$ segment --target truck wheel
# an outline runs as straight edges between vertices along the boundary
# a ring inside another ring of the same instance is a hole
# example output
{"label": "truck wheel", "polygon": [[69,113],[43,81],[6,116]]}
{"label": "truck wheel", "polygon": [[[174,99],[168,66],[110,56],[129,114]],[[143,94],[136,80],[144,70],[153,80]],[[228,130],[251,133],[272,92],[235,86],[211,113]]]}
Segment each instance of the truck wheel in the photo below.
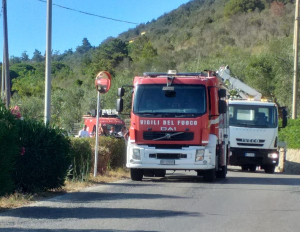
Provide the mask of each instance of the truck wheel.
{"label": "truck wheel", "polygon": [[142,181],[143,177],[143,170],[141,169],[130,169],[131,177],[132,180],[135,181]]}
{"label": "truck wheel", "polygon": [[215,169],[211,169],[213,170],[208,170],[204,171],[203,176],[205,182],[212,182],[214,181],[215,173]]}
{"label": "truck wheel", "polygon": [[166,173],[166,170],[158,169],[153,171],[155,172],[154,173],[155,177],[165,177]]}
{"label": "truck wheel", "polygon": [[265,168],[265,173],[273,174],[275,170],[275,166],[271,165],[267,165],[269,166],[265,166],[265,167],[264,170]]}
{"label": "truck wheel", "polygon": [[143,171],[143,175],[146,177],[154,177],[154,169],[146,169]]}
{"label": "truck wheel", "polygon": [[197,171],[197,176],[203,176],[203,170],[197,170],[196,173]]}
{"label": "truck wheel", "polygon": [[227,170],[227,165],[223,166],[222,165],[222,170],[217,171],[216,173],[216,177],[219,178],[224,178],[222,179],[226,178]]}
{"label": "truck wheel", "polygon": [[254,172],[256,171],[256,166],[254,165],[250,165],[249,167],[249,171]]}

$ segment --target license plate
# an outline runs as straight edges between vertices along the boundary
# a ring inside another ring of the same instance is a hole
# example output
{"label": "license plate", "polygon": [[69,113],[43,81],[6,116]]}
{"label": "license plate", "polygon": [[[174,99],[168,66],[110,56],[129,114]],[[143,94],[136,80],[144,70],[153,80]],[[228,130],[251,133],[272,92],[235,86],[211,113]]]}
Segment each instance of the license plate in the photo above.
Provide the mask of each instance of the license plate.
{"label": "license plate", "polygon": [[160,160],[160,164],[163,165],[175,165],[175,160]]}
{"label": "license plate", "polygon": [[255,157],[255,153],[245,153],[245,156],[248,157]]}

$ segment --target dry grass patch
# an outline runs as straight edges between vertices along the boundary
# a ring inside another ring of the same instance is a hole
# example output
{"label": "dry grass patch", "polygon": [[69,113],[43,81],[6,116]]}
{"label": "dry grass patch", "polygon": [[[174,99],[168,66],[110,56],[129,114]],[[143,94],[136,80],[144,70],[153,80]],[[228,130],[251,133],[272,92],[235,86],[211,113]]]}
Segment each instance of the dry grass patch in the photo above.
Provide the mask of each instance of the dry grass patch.
{"label": "dry grass patch", "polygon": [[128,169],[120,169],[113,171],[108,171],[103,175],[99,175],[95,177],[91,173],[89,181],[84,182],[67,180],[64,186],[60,189],[56,189],[51,191],[43,192],[35,194],[25,194],[17,192],[11,195],[3,197],[0,197],[0,212],[9,209],[17,208],[23,206],[30,204],[34,202],[66,193],[73,192],[77,192],[87,187],[92,186],[103,183],[107,183],[129,178],[130,174]]}

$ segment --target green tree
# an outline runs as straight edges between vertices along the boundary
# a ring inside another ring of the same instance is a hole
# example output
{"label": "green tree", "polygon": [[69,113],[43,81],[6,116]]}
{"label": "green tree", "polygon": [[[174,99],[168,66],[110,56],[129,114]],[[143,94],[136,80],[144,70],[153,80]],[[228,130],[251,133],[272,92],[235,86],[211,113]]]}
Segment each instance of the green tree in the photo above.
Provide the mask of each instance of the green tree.
{"label": "green tree", "polygon": [[265,6],[264,5],[261,0],[231,0],[227,2],[224,8],[224,12],[226,16],[228,16],[233,15],[237,13],[254,11],[256,8],[260,10],[263,10]]}
{"label": "green tree", "polygon": [[17,91],[20,96],[22,97],[27,96],[27,97],[32,96],[36,96],[38,97],[43,96],[44,92],[44,78],[39,77],[41,76],[36,75],[34,71],[30,71],[23,76],[13,80],[12,89],[13,91]]}
{"label": "green tree", "polygon": [[44,61],[44,56],[41,55],[41,52],[36,49],[35,50],[33,54],[32,61],[36,62],[40,62]]}
{"label": "green tree", "polygon": [[82,45],[77,47],[76,49],[76,53],[77,52],[81,54],[83,54],[87,52],[91,49],[92,49],[92,47],[90,43],[87,38],[83,38],[82,43]]}
{"label": "green tree", "polygon": [[105,70],[111,73],[112,74],[114,74],[115,69],[123,60],[125,58],[128,56],[128,52],[126,43],[125,43],[119,39],[115,39],[109,41],[98,48],[93,52],[92,57],[91,63],[88,67],[88,68],[87,72],[90,73],[93,78],[94,78],[96,74],[100,71]]}
{"label": "green tree", "polygon": [[158,55],[157,50],[152,44],[148,37],[144,36],[141,36],[132,43],[129,46],[129,54],[132,59],[134,63],[133,67],[135,70],[135,74],[140,74],[145,71],[154,71],[153,68],[153,64],[154,64],[156,60]]}
{"label": "green tree", "polygon": [[19,57],[11,56],[9,60],[9,62],[11,65],[19,63],[21,63],[21,59]]}
{"label": "green tree", "polygon": [[29,60],[29,56],[27,55],[27,51],[24,51],[21,56],[22,63],[23,62],[28,62]]}

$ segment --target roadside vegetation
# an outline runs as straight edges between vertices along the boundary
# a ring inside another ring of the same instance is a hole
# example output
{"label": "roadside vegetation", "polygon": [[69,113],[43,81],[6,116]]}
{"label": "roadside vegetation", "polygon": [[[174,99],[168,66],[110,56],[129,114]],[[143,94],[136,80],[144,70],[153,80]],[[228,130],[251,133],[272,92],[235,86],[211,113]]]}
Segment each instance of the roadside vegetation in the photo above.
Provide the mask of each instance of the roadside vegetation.
{"label": "roadside vegetation", "polygon": [[112,137],[100,137],[99,142],[99,146],[97,170],[99,177],[94,178],[90,173],[94,173],[95,138],[72,138],[68,137],[66,131],[56,126],[48,124],[46,125],[41,121],[30,119],[21,119],[21,114],[17,109],[7,110],[2,102],[0,101],[0,191],[0,210],[25,204],[31,201],[45,197],[72,191],[77,191],[84,187],[99,183],[103,183],[127,177],[127,172],[123,169],[125,158],[125,143],[123,139],[119,139]]}

